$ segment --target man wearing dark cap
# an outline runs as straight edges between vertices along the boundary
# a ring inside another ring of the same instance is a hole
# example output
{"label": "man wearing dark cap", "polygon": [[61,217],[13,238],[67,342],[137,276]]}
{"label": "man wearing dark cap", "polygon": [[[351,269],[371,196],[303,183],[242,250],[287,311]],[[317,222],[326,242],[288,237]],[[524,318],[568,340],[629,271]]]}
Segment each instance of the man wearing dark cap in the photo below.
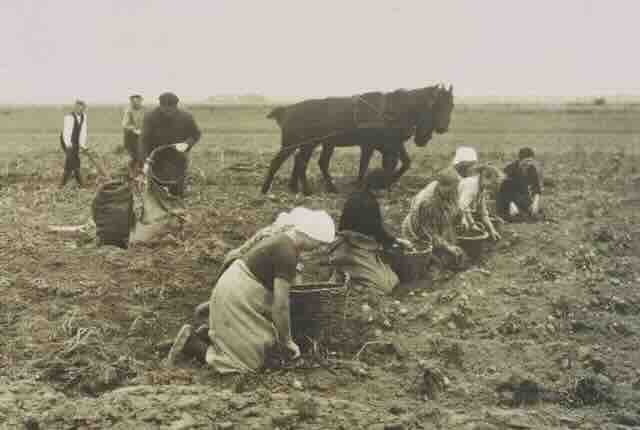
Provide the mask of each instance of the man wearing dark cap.
{"label": "man wearing dark cap", "polygon": [[177,196],[183,196],[188,162],[187,154],[199,140],[201,136],[201,132],[191,114],[178,108],[179,99],[175,94],[168,92],[159,96],[159,106],[145,115],[140,142],[140,160],[145,160],[154,149],[161,146],[182,143],[188,144],[184,153],[172,148],[160,151],[155,154],[151,168],[154,177],[164,185],[168,186],[170,193]]}
{"label": "man wearing dark cap", "polygon": [[533,149],[527,147],[519,149],[518,159],[508,164],[504,170],[506,177],[501,186],[496,196],[496,204],[497,214],[505,220],[512,221],[520,218],[523,214],[532,217],[537,217],[541,210],[541,196],[543,185],[542,169],[536,159]]}
{"label": "man wearing dark cap", "polygon": [[128,164],[129,174],[131,178],[135,177],[138,171],[142,170],[142,160],[139,159],[140,151],[138,147],[139,138],[140,138],[145,110],[142,104],[143,98],[138,94],[134,94],[129,97],[130,105],[125,111],[123,116],[122,125],[124,132],[124,145],[129,155],[130,159]]}
{"label": "man wearing dark cap", "polygon": [[61,187],[64,187],[71,176],[73,176],[81,187],[84,186],[80,170],[80,158],[79,154],[80,148],[87,148],[87,130],[86,103],[81,100],[76,100],[72,111],[64,116],[63,129],[60,135],[60,140],[61,146],[65,153],[65,159],[64,170]]}

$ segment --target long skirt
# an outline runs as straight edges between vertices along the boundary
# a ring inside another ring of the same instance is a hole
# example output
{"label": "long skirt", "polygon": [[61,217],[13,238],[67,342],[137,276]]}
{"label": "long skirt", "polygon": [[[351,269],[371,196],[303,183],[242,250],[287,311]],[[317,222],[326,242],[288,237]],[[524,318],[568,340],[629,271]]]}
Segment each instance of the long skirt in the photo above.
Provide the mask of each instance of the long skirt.
{"label": "long skirt", "polygon": [[384,294],[390,294],[399,283],[399,278],[388,263],[383,260],[383,255],[379,245],[373,238],[351,231],[344,231],[339,233],[339,239],[334,243],[330,255],[330,259],[332,266],[341,272],[349,274],[354,283]]}
{"label": "long skirt", "polygon": [[206,362],[220,373],[238,372],[243,373],[256,371],[263,367],[267,353],[275,346],[277,339],[277,332],[271,317],[274,294],[263,286],[242,260],[238,259],[223,273],[213,290],[210,300],[209,329],[209,336],[211,343],[207,351]]}

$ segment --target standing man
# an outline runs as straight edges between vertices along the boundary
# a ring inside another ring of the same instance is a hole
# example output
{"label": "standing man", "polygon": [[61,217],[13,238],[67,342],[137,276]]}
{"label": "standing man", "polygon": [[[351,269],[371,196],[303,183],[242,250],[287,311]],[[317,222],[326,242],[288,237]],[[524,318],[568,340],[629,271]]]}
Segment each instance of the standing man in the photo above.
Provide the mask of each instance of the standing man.
{"label": "standing man", "polygon": [[63,130],[60,136],[60,141],[62,148],[65,152],[65,157],[64,172],[61,184],[61,188],[65,186],[69,178],[73,175],[80,187],[84,186],[80,170],[80,161],[79,152],[80,148],[87,149],[87,128],[86,103],[81,100],[76,100],[72,111],[64,116]]}
{"label": "standing man", "polygon": [[140,153],[138,146],[142,128],[145,110],[142,104],[143,100],[142,96],[138,94],[134,94],[129,97],[130,105],[125,111],[123,116],[122,125],[124,132],[124,145],[129,155],[130,159],[128,163],[128,169],[130,178],[134,178],[137,172],[142,169],[142,161],[139,157]]}
{"label": "standing man", "polygon": [[166,92],[159,96],[159,106],[145,115],[140,142],[140,160],[145,160],[154,149],[161,146],[179,143],[187,143],[187,148],[184,153],[172,148],[160,151],[154,156],[152,170],[154,176],[163,184],[168,186],[171,194],[182,197],[184,193],[185,181],[188,165],[188,153],[201,137],[201,132],[191,114],[178,108],[179,99],[174,93]]}

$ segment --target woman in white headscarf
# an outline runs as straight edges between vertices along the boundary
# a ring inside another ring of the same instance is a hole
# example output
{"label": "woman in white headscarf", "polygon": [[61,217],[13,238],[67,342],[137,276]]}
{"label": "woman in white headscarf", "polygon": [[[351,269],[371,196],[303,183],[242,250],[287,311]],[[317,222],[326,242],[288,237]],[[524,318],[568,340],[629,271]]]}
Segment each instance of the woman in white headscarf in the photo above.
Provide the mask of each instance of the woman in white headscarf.
{"label": "woman in white headscarf", "polygon": [[474,148],[466,146],[457,147],[454,157],[450,166],[441,173],[446,174],[452,174],[460,179],[471,176],[474,168],[478,162],[478,156],[477,152]]}
{"label": "woman in white headscarf", "polygon": [[[495,194],[503,180],[504,176],[499,169],[489,165],[478,165],[473,168],[473,175],[460,180],[458,188],[459,198],[459,206],[462,213],[461,223],[463,230],[467,231],[472,230],[480,231],[485,228],[493,240],[499,240],[501,237],[490,218],[487,206],[487,200],[488,194]],[[479,216],[481,224],[477,224],[473,215]]]}
{"label": "woman in white headscarf", "polygon": [[224,259],[222,271],[228,267],[233,261],[247,253],[252,247],[263,240],[276,234],[284,232],[292,228],[294,220],[303,217],[309,216],[313,214],[313,210],[303,207],[297,207],[289,212],[281,212],[273,223],[261,229],[246,241],[239,247],[228,252]]}
{"label": "woman in white headscarf", "polygon": [[[313,211],[304,207],[297,207],[289,212],[283,212],[279,213],[274,222],[258,231],[240,246],[231,250],[226,254],[222,264],[213,282],[214,285],[230,265],[236,260],[243,256],[258,243],[277,234],[285,232],[293,228],[293,224],[294,220],[313,215]],[[208,318],[209,312],[209,301],[200,304],[196,307],[194,315],[196,320],[203,322]],[[300,271],[301,265],[298,265],[298,272]]]}
{"label": "woman in white headscarf", "polygon": [[[294,281],[300,253],[312,250],[320,244],[332,242],[335,238],[335,225],[328,213],[315,211],[297,211],[294,215],[289,214],[287,222],[292,228],[263,240],[256,244],[245,254],[231,263],[228,269],[222,274],[213,290],[209,304],[209,345],[206,351],[206,362],[220,373],[242,373],[256,371],[263,367],[268,352],[278,345],[288,352],[293,359],[300,355],[300,349],[293,340],[291,334],[289,304],[289,290]],[[173,350],[182,350],[191,336],[191,326],[184,326],[176,340]]]}

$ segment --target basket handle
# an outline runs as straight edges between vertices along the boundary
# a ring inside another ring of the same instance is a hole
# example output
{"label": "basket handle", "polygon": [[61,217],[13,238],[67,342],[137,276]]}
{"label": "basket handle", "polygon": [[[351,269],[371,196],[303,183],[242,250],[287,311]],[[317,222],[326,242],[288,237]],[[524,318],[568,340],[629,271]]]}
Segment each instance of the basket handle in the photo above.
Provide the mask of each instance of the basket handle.
{"label": "basket handle", "polygon": [[348,307],[347,304],[349,296],[351,283],[352,280],[349,272],[344,272],[344,277],[345,277],[344,281],[345,295],[344,301],[345,301],[342,319],[343,323],[347,318],[347,311]]}

